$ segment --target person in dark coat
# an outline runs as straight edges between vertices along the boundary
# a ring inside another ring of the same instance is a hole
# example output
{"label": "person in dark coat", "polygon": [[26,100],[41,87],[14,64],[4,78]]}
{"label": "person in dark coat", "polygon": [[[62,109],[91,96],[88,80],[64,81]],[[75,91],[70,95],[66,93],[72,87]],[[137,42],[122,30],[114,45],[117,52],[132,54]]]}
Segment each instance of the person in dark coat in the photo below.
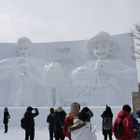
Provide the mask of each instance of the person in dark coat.
{"label": "person in dark coat", "polygon": [[131,113],[131,115],[133,119],[133,129],[135,129],[139,126],[139,122],[138,121],[135,117],[134,113]]}
{"label": "person in dark coat", "polygon": [[[136,140],[140,140],[140,123],[135,130],[134,128],[134,132],[136,133]],[[140,119],[140,110],[139,108],[136,112],[136,113]]]}
{"label": "person in dark coat", "polygon": [[5,132],[3,133],[7,133],[8,131],[8,124],[10,117],[10,113],[9,115],[8,109],[9,108],[5,107],[4,112],[4,117],[3,121],[5,128]]}
{"label": "person in dark coat", "polygon": [[66,115],[66,114],[62,107],[58,107],[55,112],[54,115],[54,128],[55,140],[61,140],[59,139],[64,140],[65,137],[63,133],[63,125]]}
{"label": "person in dark coat", "polygon": [[[27,106],[27,109],[24,115],[25,119],[26,118],[28,122],[28,124],[25,130],[25,140],[29,140],[29,136],[30,138],[30,140],[34,140],[35,132],[35,124],[34,117],[38,116],[39,114],[38,109],[37,108],[33,108],[29,106],[28,108]],[[35,112],[36,113],[32,113],[33,109]]]}
{"label": "person in dark coat", "polygon": [[109,140],[112,140],[112,125],[113,115],[112,111],[110,107],[106,105],[106,109],[105,110],[102,114],[101,116],[103,120],[102,123],[102,132],[104,136],[104,140],[107,140],[107,136],[109,135]]}
{"label": "person in dark coat", "polygon": [[54,108],[50,108],[50,113],[47,118],[47,122],[49,123],[49,130],[50,140],[53,140],[54,132]]}

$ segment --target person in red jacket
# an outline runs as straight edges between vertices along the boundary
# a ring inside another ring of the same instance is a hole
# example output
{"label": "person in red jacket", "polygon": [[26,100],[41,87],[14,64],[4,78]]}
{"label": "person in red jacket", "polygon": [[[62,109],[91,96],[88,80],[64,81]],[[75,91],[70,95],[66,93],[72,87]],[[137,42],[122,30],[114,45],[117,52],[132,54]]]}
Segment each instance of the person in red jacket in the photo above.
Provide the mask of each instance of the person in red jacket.
{"label": "person in red jacket", "polygon": [[117,125],[120,124],[120,123],[123,119],[122,125],[123,124],[124,129],[122,137],[119,139],[117,140],[136,140],[136,136],[133,130],[133,119],[131,115],[130,116],[131,111],[131,107],[128,105],[124,105],[122,109],[122,111],[120,111],[114,123],[113,127],[113,131],[116,138],[117,138],[116,132],[117,128]]}
{"label": "person in red jacket", "polygon": [[71,140],[71,134],[68,130],[69,127],[73,125],[73,121],[74,119],[73,115],[68,115],[64,121],[63,125],[64,129],[63,130],[63,134],[69,138],[69,140]]}
{"label": "person in red jacket", "polygon": [[78,118],[79,113],[80,109],[80,104],[78,103],[73,103],[71,106],[71,112],[69,116],[68,114],[65,120],[64,119],[63,128],[63,134],[69,138],[69,140],[71,140],[71,134],[68,130],[68,128],[74,124],[74,122],[73,124],[74,119]]}

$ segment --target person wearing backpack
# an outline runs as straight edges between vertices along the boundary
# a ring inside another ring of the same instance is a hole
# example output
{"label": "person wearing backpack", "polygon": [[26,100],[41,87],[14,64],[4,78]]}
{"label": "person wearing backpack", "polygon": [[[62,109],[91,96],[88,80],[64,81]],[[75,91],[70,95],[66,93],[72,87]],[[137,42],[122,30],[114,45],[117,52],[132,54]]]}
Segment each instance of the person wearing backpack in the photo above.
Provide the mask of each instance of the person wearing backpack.
{"label": "person wearing backpack", "polygon": [[57,107],[57,108],[54,114],[54,130],[55,140],[61,140],[59,139],[64,140],[65,139],[65,135],[63,133],[63,129],[64,129],[63,125],[66,115],[67,115],[61,106]]}
{"label": "person wearing backpack", "polygon": [[8,131],[8,124],[10,117],[10,115],[7,107],[5,107],[4,112],[4,116],[3,121],[5,128],[5,132],[3,133],[7,133]]}
{"label": "person wearing backpack", "polygon": [[[24,115],[24,117],[21,121],[21,126],[24,130],[25,128],[25,140],[29,140],[29,136],[30,138],[30,140],[34,140],[35,132],[35,123],[34,118],[39,115],[39,112],[37,108],[33,108],[30,106],[28,107],[27,108],[27,109]],[[32,112],[34,109],[35,113],[32,113]]]}
{"label": "person wearing backpack", "polygon": [[109,136],[109,140],[112,140],[112,125],[113,115],[112,111],[110,107],[106,105],[106,109],[105,110],[102,114],[101,116],[103,120],[102,121],[102,132],[104,136],[104,140],[107,140],[107,136]]}
{"label": "person wearing backpack", "polygon": [[117,117],[114,123],[113,127],[113,131],[115,136],[117,140],[136,140],[136,136],[133,130],[133,119],[131,115],[130,116],[131,111],[131,107],[128,105],[124,105],[122,109],[123,110],[119,112]]}
{"label": "person wearing backpack", "polygon": [[[140,140],[140,123],[135,130],[134,128],[134,132],[135,132],[137,136],[136,135],[136,140]],[[140,119],[140,110],[139,108],[136,112],[136,113]]]}
{"label": "person wearing backpack", "polygon": [[133,129],[135,129],[139,126],[139,122],[138,121],[135,117],[134,113],[132,111],[131,115],[133,119]]}

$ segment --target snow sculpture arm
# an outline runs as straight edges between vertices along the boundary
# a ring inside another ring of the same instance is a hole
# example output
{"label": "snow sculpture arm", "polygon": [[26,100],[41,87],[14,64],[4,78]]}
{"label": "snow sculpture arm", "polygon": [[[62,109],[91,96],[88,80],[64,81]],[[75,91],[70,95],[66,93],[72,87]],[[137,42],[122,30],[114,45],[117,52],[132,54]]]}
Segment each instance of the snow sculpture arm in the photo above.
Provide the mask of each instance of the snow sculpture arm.
{"label": "snow sculpture arm", "polygon": [[42,88],[46,88],[46,87],[45,83],[36,77],[32,74],[30,74],[35,83],[42,87]]}
{"label": "snow sculpture arm", "polygon": [[[128,79],[132,79],[134,74],[135,73],[137,72],[131,68],[127,67],[123,64],[121,64],[122,66],[126,68],[127,69],[121,70],[116,70],[111,68],[106,61],[97,61],[95,68],[96,71],[101,70],[99,71],[103,71],[109,75],[110,75],[120,78]],[[119,67],[121,65],[119,64],[118,64]],[[115,64],[117,65],[117,63]]]}

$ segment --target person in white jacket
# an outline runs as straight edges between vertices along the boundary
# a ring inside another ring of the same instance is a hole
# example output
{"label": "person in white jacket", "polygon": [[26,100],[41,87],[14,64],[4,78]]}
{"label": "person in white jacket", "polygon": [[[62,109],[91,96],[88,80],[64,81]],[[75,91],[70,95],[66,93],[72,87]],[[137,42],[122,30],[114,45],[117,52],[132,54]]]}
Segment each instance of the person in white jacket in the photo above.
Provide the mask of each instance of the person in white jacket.
{"label": "person in white jacket", "polygon": [[89,110],[90,109],[86,107],[84,108],[83,108],[79,114],[79,118],[74,120],[74,125],[70,127],[69,128],[69,132],[71,132],[71,134],[72,140],[97,140],[97,138],[95,134],[96,133],[91,132],[91,129],[90,118],[93,117],[93,113]]}

